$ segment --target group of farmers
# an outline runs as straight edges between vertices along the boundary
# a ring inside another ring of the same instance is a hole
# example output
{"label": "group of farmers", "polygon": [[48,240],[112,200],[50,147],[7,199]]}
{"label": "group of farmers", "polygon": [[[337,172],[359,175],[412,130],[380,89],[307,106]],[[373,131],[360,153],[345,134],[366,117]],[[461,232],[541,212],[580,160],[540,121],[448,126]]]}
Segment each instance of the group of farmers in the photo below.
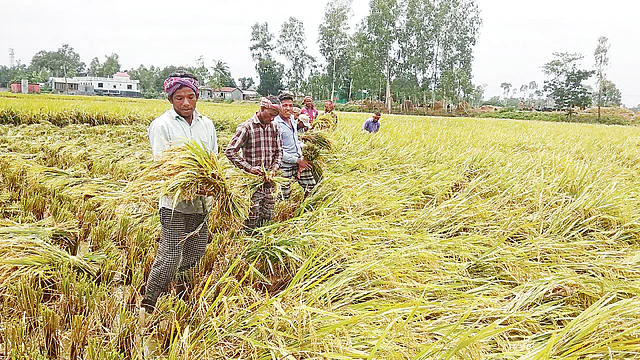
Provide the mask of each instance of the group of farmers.
{"label": "group of farmers", "polygon": [[[319,115],[311,97],[304,97],[303,108],[294,108],[293,96],[285,93],[279,97],[271,96],[261,98],[259,111],[237,127],[236,131],[224,153],[235,166],[251,174],[269,177],[279,170],[284,178],[296,179],[307,197],[316,185],[311,169],[311,165],[302,155],[302,144],[297,133],[309,130]],[[156,255],[148,278],[141,310],[152,312],[160,295],[166,292],[174,276],[178,277],[176,292],[183,293],[187,291],[184,277],[198,262],[204,254],[208,241],[206,218],[208,211],[208,198],[199,197],[192,201],[179,201],[175,204],[169,196],[160,198],[159,207],[161,234]],[[148,132],[154,159],[160,159],[164,151],[173,146],[181,146],[184,142],[195,140],[214,153],[218,153],[216,130],[212,121],[199,113],[196,109],[199,85],[196,77],[190,74],[172,74],[164,81],[164,88],[172,108],[151,123]],[[273,219],[275,201],[273,184],[265,182],[252,195],[249,216],[245,223],[245,230],[250,231]],[[380,113],[364,122],[363,131],[378,132]],[[338,124],[332,101],[326,101],[323,118]],[[292,187],[288,182],[282,188],[283,198],[289,198]]]}

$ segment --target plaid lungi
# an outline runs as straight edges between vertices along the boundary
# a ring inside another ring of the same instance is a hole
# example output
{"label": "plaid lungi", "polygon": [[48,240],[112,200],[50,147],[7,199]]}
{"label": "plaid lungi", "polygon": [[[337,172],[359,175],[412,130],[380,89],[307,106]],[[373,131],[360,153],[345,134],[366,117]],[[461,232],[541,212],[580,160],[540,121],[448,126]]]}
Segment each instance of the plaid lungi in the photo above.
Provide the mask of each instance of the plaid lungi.
{"label": "plaid lungi", "polygon": [[[282,168],[282,176],[290,179],[294,178],[298,182],[305,192],[305,196],[308,196],[312,191],[316,184],[316,182],[311,171],[309,170],[303,170],[300,175],[300,179],[296,178],[298,170],[298,164],[292,167]],[[283,197],[285,199],[289,198],[291,191],[291,182],[287,182],[282,184],[281,188]]]}
{"label": "plaid lungi", "polygon": [[[143,304],[155,307],[158,297],[167,291],[169,285],[175,275],[181,276],[197,264],[205,252],[208,241],[207,219],[205,214],[185,214],[166,208],[159,209],[162,230],[156,256],[148,278]],[[199,231],[187,238],[187,235],[197,230],[200,226]]]}
{"label": "plaid lungi", "polygon": [[275,201],[273,195],[274,186],[267,183],[260,186],[252,196],[249,216],[244,225],[249,229],[254,229],[264,225],[264,223],[273,219]]}

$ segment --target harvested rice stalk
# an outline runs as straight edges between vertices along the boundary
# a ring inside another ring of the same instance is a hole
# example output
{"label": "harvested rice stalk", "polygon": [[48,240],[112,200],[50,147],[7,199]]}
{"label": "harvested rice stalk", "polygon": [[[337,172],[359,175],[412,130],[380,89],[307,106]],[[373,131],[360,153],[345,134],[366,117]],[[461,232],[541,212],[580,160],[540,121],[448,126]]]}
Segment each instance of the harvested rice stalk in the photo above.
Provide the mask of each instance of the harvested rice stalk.
{"label": "harvested rice stalk", "polygon": [[337,126],[337,115],[332,112],[331,113],[325,114],[320,116],[313,121],[312,128],[314,130],[334,130]]}
{"label": "harvested rice stalk", "polygon": [[163,157],[158,162],[147,169],[142,177],[131,183],[128,190],[135,196],[155,194],[168,195],[173,199],[174,206],[178,201],[191,201],[200,196],[208,197],[211,201],[211,206],[208,217],[210,232],[222,232],[239,228],[248,216],[249,198],[246,193],[234,180],[238,177],[230,164],[219,161],[218,157],[195,141],[190,141],[179,147],[170,148],[163,153]]}
{"label": "harvested rice stalk", "polygon": [[320,181],[323,175],[323,169],[326,164],[324,160],[320,150],[313,143],[309,143],[302,147],[302,157],[311,163],[311,171],[317,183]]}
{"label": "harvested rice stalk", "polygon": [[320,149],[330,151],[332,146],[330,139],[328,137],[326,132],[314,130],[312,130],[299,134],[299,139],[306,145],[313,145]]}

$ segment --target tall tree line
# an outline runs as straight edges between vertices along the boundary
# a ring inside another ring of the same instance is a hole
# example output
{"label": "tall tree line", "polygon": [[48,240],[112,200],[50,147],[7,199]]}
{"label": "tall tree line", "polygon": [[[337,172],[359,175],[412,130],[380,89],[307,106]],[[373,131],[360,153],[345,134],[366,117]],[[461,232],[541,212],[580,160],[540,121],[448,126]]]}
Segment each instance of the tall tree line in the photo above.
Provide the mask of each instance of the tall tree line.
{"label": "tall tree line", "polygon": [[[261,86],[261,90],[272,93],[287,87],[295,92],[309,93],[319,98],[362,99],[383,100],[390,108],[392,101],[411,100],[415,102],[424,103],[442,100],[449,102],[470,101],[480,88],[473,85],[472,80],[473,49],[477,40],[481,24],[480,11],[475,0],[370,0],[368,15],[353,30],[350,24],[353,16],[351,0],[332,0],[327,3],[321,24],[318,29],[318,46],[325,63],[320,65],[308,55],[303,44],[306,37],[302,22],[292,17],[282,27],[279,38],[279,48],[271,43],[275,36],[269,32],[267,23],[252,25],[251,49],[261,83],[265,80],[273,84],[279,73],[285,81],[277,86]],[[286,58],[287,64],[278,64],[272,55],[276,51]],[[260,62],[271,61],[272,68],[265,71]],[[294,49],[290,47],[292,43],[303,45]]]}

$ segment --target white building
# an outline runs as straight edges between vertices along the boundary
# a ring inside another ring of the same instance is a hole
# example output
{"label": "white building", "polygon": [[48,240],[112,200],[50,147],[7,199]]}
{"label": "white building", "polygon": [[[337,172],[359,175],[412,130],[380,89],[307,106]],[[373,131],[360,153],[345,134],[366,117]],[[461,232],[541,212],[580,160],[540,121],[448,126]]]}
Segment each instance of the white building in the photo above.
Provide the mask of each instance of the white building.
{"label": "white building", "polygon": [[131,80],[130,76],[124,72],[115,73],[112,78],[96,77],[50,78],[51,87],[55,93],[67,94],[90,95],[103,95],[116,96],[137,97],[141,97],[141,89],[139,80]]}
{"label": "white building", "polygon": [[229,87],[224,87],[213,90],[213,98],[217,100],[221,100],[230,101],[228,100],[238,101],[243,100],[243,92],[239,88]]}

